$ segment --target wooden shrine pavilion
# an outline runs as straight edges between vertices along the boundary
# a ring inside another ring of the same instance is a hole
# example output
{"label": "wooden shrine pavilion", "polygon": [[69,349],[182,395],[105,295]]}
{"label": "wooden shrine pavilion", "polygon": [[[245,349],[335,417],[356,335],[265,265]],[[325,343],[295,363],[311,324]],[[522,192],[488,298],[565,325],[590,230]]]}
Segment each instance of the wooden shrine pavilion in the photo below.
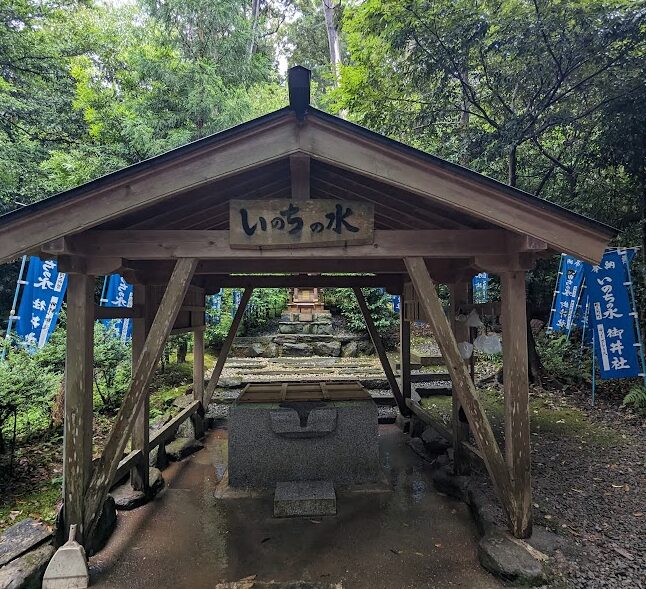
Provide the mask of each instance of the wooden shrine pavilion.
{"label": "wooden shrine pavilion", "polygon": [[[289,71],[290,106],[142,162],[0,217],[0,261],[7,262],[27,253],[58,260],[60,270],[68,273],[64,453],[64,523],[79,525],[85,543],[92,534],[113,481],[130,471],[134,487],[144,490],[148,487],[148,451],[166,441],[184,419],[192,418],[198,431],[253,288],[267,287],[353,287],[401,414],[411,414],[410,319],[425,318],[432,328],[453,383],[454,412],[453,437],[457,470],[465,459],[461,451],[470,428],[514,535],[524,538],[531,534],[530,446],[525,275],[539,257],[565,252],[596,263],[616,231],[605,225],[311,107],[309,71],[298,66]],[[445,314],[435,289],[436,283],[448,284],[454,308],[467,306],[468,283],[481,270],[498,275],[501,282],[505,411],[505,447],[500,449],[456,343],[464,340],[463,327]],[[93,391],[93,321],[125,316],[133,320],[133,367],[131,383],[99,461],[92,465]],[[154,436],[149,435],[148,386],[169,334],[193,331],[195,339],[194,402]],[[205,296],[224,287],[245,288],[241,303],[208,384],[204,386],[203,343]],[[374,285],[404,295],[401,317],[401,377],[394,376],[360,289]],[[129,309],[97,307],[94,293],[96,276],[120,273],[134,285],[134,306]]]}

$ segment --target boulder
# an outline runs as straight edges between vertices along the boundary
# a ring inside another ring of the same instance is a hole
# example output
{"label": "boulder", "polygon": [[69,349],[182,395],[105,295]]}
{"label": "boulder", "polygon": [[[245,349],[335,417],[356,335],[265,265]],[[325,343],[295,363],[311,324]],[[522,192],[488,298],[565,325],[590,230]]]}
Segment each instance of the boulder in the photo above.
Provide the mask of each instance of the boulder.
{"label": "boulder", "polygon": [[250,346],[249,356],[252,357],[260,357],[264,355],[265,350],[265,346],[262,344],[258,342],[254,343]]}
{"label": "boulder", "polygon": [[152,467],[163,470],[168,466],[169,460],[163,444],[152,449],[149,454],[149,466]]}
{"label": "boulder", "polygon": [[343,345],[342,344],[340,355],[343,357],[357,357],[358,353],[358,346],[356,341],[351,341]]}
{"label": "boulder", "polygon": [[196,452],[204,447],[202,443],[192,438],[178,438],[166,445],[165,449],[168,456],[171,461],[179,461],[191,454]]}
{"label": "boulder", "polygon": [[93,555],[103,548],[112,534],[116,526],[117,520],[117,514],[115,502],[112,496],[110,494],[104,502],[102,512],[100,517],[93,537],[86,547],[86,552],[88,557]]}
{"label": "boulder", "polygon": [[303,343],[286,343],[283,345],[282,354],[284,356],[292,356],[303,357],[312,355],[312,348],[310,345]]}
{"label": "boulder", "polygon": [[548,581],[548,576],[544,564],[532,554],[525,543],[512,537],[508,533],[496,529],[488,531],[480,541],[478,547],[478,555],[481,565],[490,572],[506,581],[530,586],[541,585]]}
{"label": "boulder", "polygon": [[52,532],[46,525],[31,518],[28,518],[8,528],[0,537],[0,566],[4,565],[51,538]]}
{"label": "boulder", "polygon": [[448,440],[441,436],[435,429],[430,426],[427,426],[422,433],[421,438],[428,452],[435,455],[443,454],[451,445]]}
{"label": "boulder", "polygon": [[313,346],[314,353],[319,356],[328,356],[337,357],[340,355],[341,347],[341,343],[338,341],[334,341],[330,342],[323,342],[315,343]]}
{"label": "boulder", "polygon": [[367,340],[359,340],[357,346],[358,344],[358,351],[359,355],[371,355],[375,353],[374,347],[371,341]]}
{"label": "boulder", "polygon": [[420,438],[411,438],[406,442],[409,447],[419,456],[428,462],[432,462],[433,458],[429,455],[424,446]]}
{"label": "boulder", "polygon": [[290,321],[291,322],[281,322],[278,327],[279,333],[284,334],[292,334],[297,332],[297,328],[295,323]]}
{"label": "boulder", "polygon": [[453,474],[450,464],[433,470],[432,477],[434,487],[440,492],[463,501],[467,500],[469,478],[465,476],[457,476]]}
{"label": "boulder", "polygon": [[269,358],[274,358],[278,356],[278,347],[275,343],[271,342],[265,346],[264,353],[263,351],[262,357]]}
{"label": "boulder", "polygon": [[32,550],[13,560],[0,568],[0,589],[40,589],[43,576],[48,563],[55,551],[52,543],[47,543]]}
{"label": "boulder", "polygon": [[129,481],[113,489],[110,493],[114,500],[117,510],[124,511],[132,510],[145,504],[163,489],[165,483],[161,471],[157,468],[149,468],[149,489],[147,494],[141,491],[134,490]]}
{"label": "boulder", "polygon": [[191,392],[186,394],[176,397],[173,402],[173,406],[178,408],[183,409],[189,406],[194,400]]}

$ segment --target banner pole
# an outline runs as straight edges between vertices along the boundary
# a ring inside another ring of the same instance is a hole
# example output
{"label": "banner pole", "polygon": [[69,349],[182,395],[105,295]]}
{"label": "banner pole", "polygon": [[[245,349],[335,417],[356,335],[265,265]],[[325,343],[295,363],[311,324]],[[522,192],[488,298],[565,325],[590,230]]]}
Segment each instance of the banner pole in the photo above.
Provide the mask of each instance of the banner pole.
{"label": "banner pole", "polygon": [[556,299],[560,282],[560,277],[562,274],[563,261],[566,255],[562,253],[560,257],[555,288],[554,289],[553,297],[550,309],[550,313],[548,321],[548,326],[546,330],[547,334],[553,331],[551,327],[554,312],[556,311],[555,306]]}
{"label": "banner pole", "polygon": [[[626,253],[626,248],[622,248],[621,255],[623,261],[626,268],[628,281],[626,285],[629,286],[629,290],[631,299],[631,303],[632,310],[631,315],[633,316],[637,339],[637,346],[639,350],[639,354],[642,371],[641,376],[646,389],[646,363],[643,344],[636,305],[636,301],[631,273],[630,266]],[[633,250],[637,248],[629,248]]]}
{"label": "banner pole", "polygon": [[594,408],[594,401],[597,390],[597,378],[595,369],[597,365],[596,351],[596,347],[594,343],[594,334],[592,334],[592,405]]}
{"label": "banner pole", "polygon": [[[5,337],[5,344],[9,343],[13,324],[15,320],[16,307],[19,295],[20,288],[23,283],[24,268],[25,268],[27,257],[25,254],[22,258],[17,282],[9,318],[8,321],[8,325]],[[7,345],[4,345],[0,357],[0,361],[5,361],[7,350]]]}

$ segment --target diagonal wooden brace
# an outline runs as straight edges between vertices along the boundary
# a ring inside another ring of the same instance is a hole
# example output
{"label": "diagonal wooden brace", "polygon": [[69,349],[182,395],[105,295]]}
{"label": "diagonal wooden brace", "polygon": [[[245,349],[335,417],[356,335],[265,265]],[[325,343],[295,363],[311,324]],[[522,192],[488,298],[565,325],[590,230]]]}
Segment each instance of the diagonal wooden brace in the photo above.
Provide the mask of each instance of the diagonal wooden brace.
{"label": "diagonal wooden brace", "polygon": [[406,404],[397,381],[395,377],[380,336],[373,321],[361,288],[352,288],[365,322],[374,347],[380,360],[387,380],[396,400],[400,413],[405,416],[410,415],[410,410]]}
{"label": "diagonal wooden brace", "polygon": [[196,258],[182,258],[177,261],[134,370],[130,386],[117,415],[102,455],[96,467],[85,495],[85,511],[83,536],[86,542],[91,538],[99,519],[103,505],[132,431],[138,413],[148,393],[148,386],[167,339],[171,331],[193,276],[197,263]]}
{"label": "diagonal wooden brace", "polygon": [[429,321],[443,356],[453,384],[454,390],[466,415],[486,467],[510,524],[515,510],[510,474],[489,422],[468,371],[466,365],[459,352],[456,340],[435,289],[435,285],[428,272],[423,258],[404,258],[405,263],[423,309]]}
{"label": "diagonal wooden brace", "polygon": [[204,394],[204,400],[203,407],[207,409],[214,393],[229,353],[245,312],[248,303],[253,293],[253,288],[246,288],[243,293],[240,303],[234,317],[227,336],[224,341],[206,388]]}

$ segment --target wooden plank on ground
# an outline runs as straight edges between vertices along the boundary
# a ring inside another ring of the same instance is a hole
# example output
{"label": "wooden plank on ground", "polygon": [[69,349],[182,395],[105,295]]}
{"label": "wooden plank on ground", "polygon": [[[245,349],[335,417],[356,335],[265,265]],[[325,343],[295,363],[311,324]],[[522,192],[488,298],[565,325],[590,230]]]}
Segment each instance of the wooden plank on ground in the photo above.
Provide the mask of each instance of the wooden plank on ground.
{"label": "wooden plank on ground", "polygon": [[421,304],[427,316],[446,363],[453,384],[454,392],[458,397],[467,417],[478,446],[503,508],[509,520],[514,510],[514,497],[512,491],[510,476],[501,451],[496,441],[490,424],[465,364],[457,347],[457,343],[436,291],[435,287],[422,258],[406,258],[405,263]]}
{"label": "wooden plank on ground", "polygon": [[110,487],[131,433],[138,412],[148,393],[148,386],[189,286],[197,263],[196,258],[184,258],[178,260],[154,319],[134,371],[129,389],[125,396],[100,459],[95,469],[85,496],[85,509],[84,528],[89,538],[94,531]]}

